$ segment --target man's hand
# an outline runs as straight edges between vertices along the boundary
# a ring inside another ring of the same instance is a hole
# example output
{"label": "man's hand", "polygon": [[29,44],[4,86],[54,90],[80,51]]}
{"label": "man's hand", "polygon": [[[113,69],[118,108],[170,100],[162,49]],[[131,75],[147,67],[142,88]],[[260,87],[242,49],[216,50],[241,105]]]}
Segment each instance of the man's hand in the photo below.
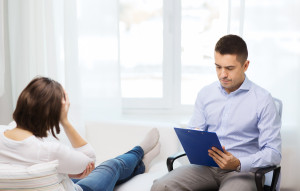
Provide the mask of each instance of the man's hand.
{"label": "man's hand", "polygon": [[208,150],[209,156],[213,158],[213,159],[218,165],[221,169],[230,170],[236,170],[240,163],[239,159],[234,156],[229,152],[226,151],[224,146],[222,146],[224,153],[218,149],[214,147],[213,148]]}
{"label": "man's hand", "polygon": [[69,174],[69,177],[75,179],[82,179],[88,176],[95,168],[95,166],[94,162],[92,162],[88,164],[85,170],[81,173],[80,174],[74,175]]}

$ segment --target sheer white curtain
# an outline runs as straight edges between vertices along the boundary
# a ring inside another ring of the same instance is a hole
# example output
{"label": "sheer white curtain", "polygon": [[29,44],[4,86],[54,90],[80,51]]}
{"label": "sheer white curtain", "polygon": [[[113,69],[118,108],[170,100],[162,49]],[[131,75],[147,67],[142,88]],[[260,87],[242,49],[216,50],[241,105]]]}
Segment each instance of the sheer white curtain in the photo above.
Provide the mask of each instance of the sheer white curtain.
{"label": "sheer white curtain", "polygon": [[65,64],[64,53],[64,1],[26,0],[8,0],[8,23],[10,55],[10,59],[13,101],[14,107],[18,96],[31,79],[38,75],[47,76],[52,78],[60,82],[65,86],[64,75]]}
{"label": "sheer white curtain", "polygon": [[5,74],[4,76],[5,69],[5,65],[4,42],[4,4],[3,0],[0,0],[0,98],[4,93],[4,84]]}
{"label": "sheer white curtain", "polygon": [[78,74],[77,43],[77,25],[76,2],[69,0],[11,0],[7,1],[8,35],[8,44],[10,51],[10,60],[13,106],[14,108],[17,100],[20,93],[29,82],[36,76],[44,76],[49,77],[58,81],[63,85],[69,94],[71,102],[70,112],[69,116],[74,125],[83,136],[85,132],[82,115],[80,90],[80,79]]}
{"label": "sheer white curtain", "polygon": [[[10,61],[13,107],[15,106],[18,96],[28,82],[38,75],[50,77],[60,82],[66,89],[69,94],[71,102],[70,117],[76,127],[84,136],[84,120],[92,120],[115,119],[120,117],[121,111],[120,82],[119,76],[118,31],[118,7],[117,0],[109,1],[75,0],[1,0],[0,2],[5,1],[7,5],[7,23],[8,38],[7,42],[10,54]],[[1,73],[3,65],[0,61]],[[0,15],[4,12],[0,11]]]}

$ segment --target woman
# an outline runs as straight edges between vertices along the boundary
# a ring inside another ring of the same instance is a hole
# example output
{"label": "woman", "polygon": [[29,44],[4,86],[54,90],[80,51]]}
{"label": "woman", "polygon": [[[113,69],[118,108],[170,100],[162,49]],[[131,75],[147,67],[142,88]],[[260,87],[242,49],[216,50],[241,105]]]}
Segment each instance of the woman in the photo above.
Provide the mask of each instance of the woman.
{"label": "woman", "polygon": [[[157,129],[153,129],[149,132],[141,143],[128,152],[111,160],[104,162],[96,168],[94,167],[95,155],[93,148],[79,135],[68,120],[68,111],[70,105],[68,95],[59,83],[48,78],[43,77],[39,77],[32,80],[22,92],[18,99],[16,108],[13,114],[13,118],[17,125],[14,129],[7,130],[0,134],[0,163],[7,163],[28,166],[39,163],[59,160],[58,173],[66,174],[70,177],[62,181],[66,190],[86,191],[107,190],[113,190],[116,184],[126,181],[134,176],[145,172],[149,167],[150,162],[158,155],[160,150],[159,135]],[[60,128],[59,123],[61,124],[73,148],[68,147],[58,142],[44,142],[41,138],[47,137],[49,131],[56,139],[56,134],[60,134]],[[76,178],[73,181],[69,178]]]}

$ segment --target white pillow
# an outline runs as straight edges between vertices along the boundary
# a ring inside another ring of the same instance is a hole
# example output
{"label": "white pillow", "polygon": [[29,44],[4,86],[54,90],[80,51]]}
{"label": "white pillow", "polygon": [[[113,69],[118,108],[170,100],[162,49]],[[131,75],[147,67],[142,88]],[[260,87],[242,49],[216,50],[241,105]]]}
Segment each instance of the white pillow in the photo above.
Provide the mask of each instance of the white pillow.
{"label": "white pillow", "polygon": [[0,164],[0,190],[28,190],[64,190],[63,185],[62,187],[61,181],[62,181],[60,176],[57,172],[58,160],[50,162],[37,164],[27,167],[9,164]]}

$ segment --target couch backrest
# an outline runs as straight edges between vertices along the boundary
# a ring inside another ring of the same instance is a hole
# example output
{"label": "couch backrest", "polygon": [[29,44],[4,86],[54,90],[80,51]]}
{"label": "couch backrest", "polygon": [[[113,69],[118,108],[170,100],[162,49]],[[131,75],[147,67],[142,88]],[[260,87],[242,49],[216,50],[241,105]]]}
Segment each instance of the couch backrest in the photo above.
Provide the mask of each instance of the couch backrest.
{"label": "couch backrest", "polygon": [[159,129],[160,134],[161,150],[160,155],[154,160],[159,161],[166,160],[168,156],[175,154],[178,151],[180,144],[178,139],[173,128],[176,124],[156,123],[137,122],[117,121],[108,121],[104,122],[91,122],[86,124],[86,137],[88,141],[94,148],[96,152],[97,160],[97,164],[109,159],[117,156],[126,152],[132,148],[140,143],[146,134],[150,129],[155,127]]}

